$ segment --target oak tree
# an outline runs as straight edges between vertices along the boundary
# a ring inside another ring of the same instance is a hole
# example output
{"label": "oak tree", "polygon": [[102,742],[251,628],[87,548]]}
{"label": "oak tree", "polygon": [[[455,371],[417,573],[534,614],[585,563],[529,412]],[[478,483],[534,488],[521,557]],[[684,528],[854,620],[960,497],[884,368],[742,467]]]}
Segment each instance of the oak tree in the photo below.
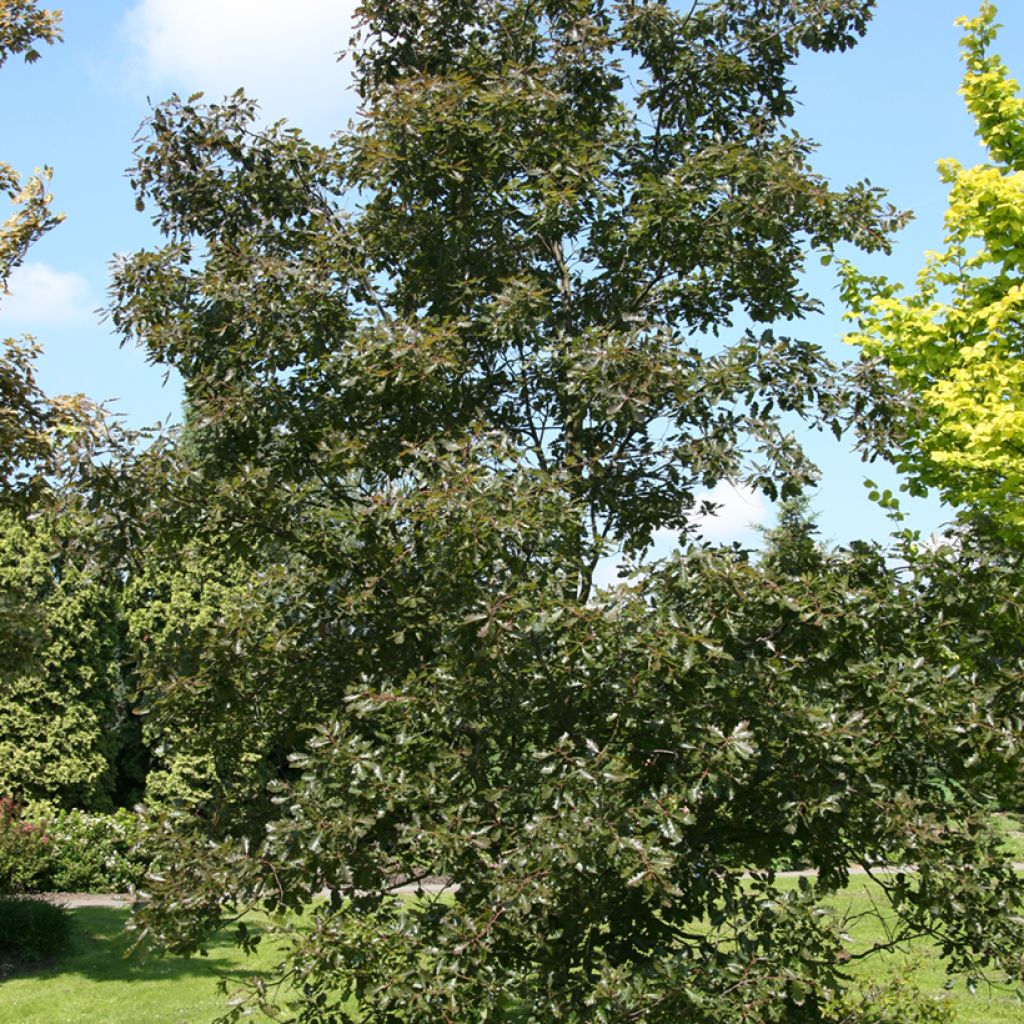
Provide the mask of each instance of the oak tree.
{"label": "oak tree", "polygon": [[[268,788],[255,797],[243,771],[226,771],[155,824],[159,850],[136,925],[172,950],[197,950],[210,930],[254,905],[272,911],[287,949],[276,978],[257,980],[232,1017],[278,1002],[302,1022],[867,1021],[940,1019],[933,1003],[850,993],[844,924],[823,911],[822,901],[849,882],[850,865],[917,864],[921,870],[879,878],[894,911],[893,941],[931,936],[955,971],[1021,975],[1020,883],[987,830],[963,765],[993,733],[940,634],[921,613],[921,591],[870,545],[821,554],[820,572],[786,571],[693,542],[701,492],[730,477],[787,497],[816,476],[786,419],[841,432],[873,396],[795,331],[816,302],[800,285],[806,254],[847,242],[883,251],[901,216],[867,183],[836,190],[810,169],[811,144],[788,128],[795,101],[787,72],[803,50],[845,50],[867,29],[867,0],[700,0],[681,9],[661,0],[365,0],[352,50],[361,117],[324,147],[282,124],[260,130],[253,102],[240,93],[218,104],[174,97],[153,112],[131,178],[166,242],[120,262],[110,312],[120,331],[183,375],[190,417],[187,444],[156,447],[145,459],[153,582],[132,613],[147,628],[138,654],[149,715],[161,729],[191,720],[241,754]],[[454,882],[447,893],[396,900],[395,885],[434,874]],[[617,588],[594,587],[598,559],[619,550],[628,576]],[[681,531],[676,556],[640,567],[656,530]],[[778,867],[810,864],[817,880],[783,887]],[[262,723],[282,724],[272,744],[255,743]]]}

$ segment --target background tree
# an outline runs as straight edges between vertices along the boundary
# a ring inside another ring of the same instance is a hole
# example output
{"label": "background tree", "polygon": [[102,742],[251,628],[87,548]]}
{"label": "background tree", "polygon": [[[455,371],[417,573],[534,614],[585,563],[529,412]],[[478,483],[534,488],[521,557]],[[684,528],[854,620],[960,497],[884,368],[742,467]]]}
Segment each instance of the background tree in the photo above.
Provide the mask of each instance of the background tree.
{"label": "background tree", "polygon": [[[101,492],[115,490],[133,440],[84,396],[48,397],[35,381],[34,361],[39,349],[32,340],[7,339],[0,356],[0,793],[88,808],[105,808],[138,795],[138,734],[127,712],[130,686],[122,661],[125,648],[120,594],[123,580],[112,542],[117,533],[101,512]],[[52,212],[48,167],[23,181],[10,165],[0,163],[0,188],[12,198],[16,209],[0,228],[0,284],[4,287],[33,242],[63,218]],[[4,0],[0,5],[0,67],[14,54],[32,63],[40,57],[36,45],[60,39],[60,15],[26,0]]]}
{"label": "background tree", "polygon": [[[175,98],[155,110],[132,177],[167,242],[118,266],[111,315],[123,334],[182,372],[192,420],[186,459],[163,447],[144,460],[156,575],[132,614],[161,639],[142,673],[153,729],[169,729],[191,710],[216,717],[208,736],[251,735],[255,703],[297,748],[283,768],[277,750],[240,743],[271,799],[254,798],[243,772],[228,773],[160,826],[157,866],[138,924],[165,945],[188,951],[236,911],[311,907],[308,932],[279,931],[291,945],[280,970],[297,1021],[847,1021],[874,1020],[866,1001],[847,1000],[843,925],[821,913],[821,901],[848,882],[848,864],[916,863],[922,870],[886,881],[899,937],[932,936],[955,970],[1021,975],[1020,883],[986,830],[963,766],[991,733],[947,646],[921,615],[920,587],[899,579],[873,547],[822,555],[822,572],[795,574],[690,544],[697,493],[727,477],[745,478],[772,495],[795,493],[816,474],[779,415],[838,430],[870,402],[810,344],[765,327],[816,308],[798,282],[807,251],[847,241],[882,250],[901,218],[866,184],[835,192],[807,166],[811,145],[786,127],[794,105],[787,71],[804,49],[843,50],[864,31],[872,4],[850,0],[707,0],[681,10],[657,1],[365,2],[353,61],[364,117],[325,148],[282,126],[256,132],[253,103],[239,94],[219,105]],[[682,530],[684,550],[613,591],[594,591],[593,566],[614,547],[639,555],[660,528]],[[390,897],[396,880],[430,872],[458,879],[458,893],[403,904]],[[818,881],[791,892],[776,885],[775,868],[797,859],[818,868]],[[196,554],[197,568],[166,575],[174,548]],[[233,589],[249,603],[244,619],[229,609]],[[259,981],[251,997],[267,1008],[273,989]],[[733,334],[739,310],[760,328]],[[900,1019],[929,1019],[925,1003]]]}
{"label": "background tree", "polygon": [[80,516],[37,517],[27,522],[5,512],[0,520],[0,599],[5,627],[0,674],[0,792],[28,800],[48,800],[66,807],[109,810],[117,797],[131,799],[131,780],[119,779],[118,760],[131,734],[127,683],[120,674],[124,642],[118,583],[107,566],[87,554]]}
{"label": "background tree", "polygon": [[996,6],[985,2],[978,17],[958,21],[966,30],[961,49],[967,70],[961,90],[992,163],[967,169],[954,160],[941,160],[938,172],[950,186],[944,250],[929,255],[912,294],[883,278],[861,275],[848,263],[844,268],[843,294],[858,328],[848,339],[883,360],[906,395],[900,439],[892,451],[912,493],[921,494],[934,487],[949,504],[986,517],[1015,531],[1024,523],[1024,378],[1022,374],[1024,294],[1020,281],[1024,260],[1024,99],[1002,59],[990,51],[996,37]]}
{"label": "background tree", "polygon": [[825,546],[818,536],[818,528],[808,495],[802,494],[783,500],[779,505],[776,524],[772,527],[760,529],[763,539],[762,564],[772,571],[790,575],[815,574],[822,572],[827,559]]}
{"label": "background tree", "polygon": [[970,765],[976,777],[972,784],[980,798],[1009,811],[1024,808],[1024,773],[1012,747],[1019,719],[1024,643],[1021,594],[1024,590],[1021,549],[1006,543],[1005,535],[994,537],[984,524],[953,528],[926,549],[916,544],[906,554],[907,564],[920,580],[924,598],[923,614],[946,631],[948,644],[954,651],[974,700],[985,709],[993,724],[991,740]]}
{"label": "background tree", "polygon": [[[40,467],[51,447],[50,429],[59,417],[59,408],[49,402],[35,384],[32,366],[35,351],[31,345],[8,339],[0,353],[0,502],[7,505],[17,496],[36,490],[42,483]],[[22,261],[29,245],[61,219],[50,210],[52,198],[48,191],[49,169],[43,170],[24,182],[10,164],[0,163],[0,188],[17,206],[0,228],[0,284],[5,290],[10,274]],[[41,42],[52,44],[60,38],[59,14],[39,9],[32,0],[11,0],[0,7],[0,67],[11,55],[24,54],[26,61],[33,62],[40,56],[34,44]]]}
{"label": "background tree", "polygon": [[216,808],[219,816],[261,818],[276,812],[266,785],[288,768],[288,755],[302,747],[309,734],[309,722],[336,709],[337,690],[323,685],[325,641],[334,625],[324,609],[340,582],[321,591],[320,573],[310,571],[300,553],[267,546],[243,553],[233,551],[229,540],[213,534],[166,552],[151,546],[127,589],[130,631],[140,673],[149,682],[136,709],[142,717],[146,746],[153,756],[146,782],[146,803],[152,808],[171,809],[179,805]]}

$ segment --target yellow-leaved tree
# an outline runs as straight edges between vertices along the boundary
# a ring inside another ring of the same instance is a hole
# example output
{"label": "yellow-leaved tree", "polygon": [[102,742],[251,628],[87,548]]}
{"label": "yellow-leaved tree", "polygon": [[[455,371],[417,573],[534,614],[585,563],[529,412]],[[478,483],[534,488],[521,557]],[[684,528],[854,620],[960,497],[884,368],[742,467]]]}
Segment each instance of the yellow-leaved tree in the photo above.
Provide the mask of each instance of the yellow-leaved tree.
{"label": "yellow-leaved tree", "polygon": [[991,162],[966,169],[953,158],[939,161],[939,173],[950,189],[943,251],[928,253],[912,293],[882,277],[863,275],[847,262],[842,265],[843,298],[858,329],[846,339],[884,361],[907,396],[902,436],[895,451],[897,465],[906,477],[905,490],[918,495],[934,489],[951,505],[1005,529],[1024,528],[1024,213],[1024,98],[1002,59],[991,51],[998,29],[995,5],[985,2],[977,17],[957,21],[967,31],[960,44],[967,70],[961,90]]}

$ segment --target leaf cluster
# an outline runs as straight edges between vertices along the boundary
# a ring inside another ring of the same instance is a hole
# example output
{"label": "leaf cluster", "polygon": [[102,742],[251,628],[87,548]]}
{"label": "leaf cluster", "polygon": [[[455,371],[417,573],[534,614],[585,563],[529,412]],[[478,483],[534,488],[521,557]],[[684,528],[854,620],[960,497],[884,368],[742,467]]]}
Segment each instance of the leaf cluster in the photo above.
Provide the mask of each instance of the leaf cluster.
{"label": "leaf cluster", "polygon": [[996,39],[996,6],[985,2],[977,18],[963,20],[962,56],[967,68],[961,92],[992,162],[967,169],[951,159],[939,162],[939,175],[950,188],[943,250],[928,254],[913,291],[904,295],[902,287],[844,266],[843,294],[857,329],[847,339],[885,363],[905,398],[898,441],[893,450],[910,492],[919,495],[932,488],[965,514],[1003,523],[1005,530],[1018,531],[1021,521],[1020,497],[1023,480],[1019,439],[1024,425],[1020,362],[1022,291],[1019,283],[1024,249],[1024,100],[1004,61],[990,50]]}

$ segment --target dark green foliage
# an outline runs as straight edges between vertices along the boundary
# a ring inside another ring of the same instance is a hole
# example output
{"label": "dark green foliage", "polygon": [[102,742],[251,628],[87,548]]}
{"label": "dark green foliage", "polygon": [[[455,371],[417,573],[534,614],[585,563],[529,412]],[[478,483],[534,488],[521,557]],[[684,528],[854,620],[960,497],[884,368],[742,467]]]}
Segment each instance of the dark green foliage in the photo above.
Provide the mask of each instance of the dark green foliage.
{"label": "dark green foliage", "polygon": [[775,527],[761,529],[763,540],[762,564],[773,572],[788,575],[816,574],[822,572],[826,559],[824,547],[818,536],[816,518],[811,511],[810,500],[806,494],[784,499],[780,504]]}
{"label": "dark green foliage", "polygon": [[40,899],[28,898],[0,898],[0,962],[31,963],[57,956],[68,948],[71,938],[71,920],[65,908]]}
{"label": "dark green foliage", "polygon": [[[1019,882],[1000,861],[977,795],[963,781],[965,759],[994,738],[943,639],[948,623],[922,624],[914,585],[901,584],[876,551],[863,550],[832,555],[820,577],[772,576],[729,554],[697,553],[667,565],[636,594],[623,593],[607,604],[554,613],[536,582],[505,590],[499,610],[481,609],[444,636],[445,613],[411,607],[389,626],[408,635],[432,630],[433,661],[392,691],[366,686],[296,761],[304,779],[278,791],[284,812],[253,858],[250,847],[189,830],[166,837],[176,874],[161,886],[165,899],[192,900],[187,932],[174,931],[185,947],[219,916],[224,891],[288,905],[330,887],[353,896],[342,909],[321,908],[315,938],[295,946],[312,1007],[352,988],[380,1019],[421,1005],[423,1020],[457,993],[497,1017],[510,998],[532,1011],[522,1019],[576,1019],[596,1005],[610,1020],[641,1007],[649,1020],[685,1020],[703,1004],[721,1020],[779,1020],[767,1006],[787,1007],[804,985],[823,1004],[810,1020],[844,1020],[824,1010],[839,987],[843,959],[837,923],[817,913],[820,891],[781,892],[771,884],[771,867],[781,860],[813,863],[825,891],[845,884],[847,862],[928,864],[927,876],[901,876],[889,888],[901,918],[895,934],[938,937],[953,961],[973,973],[990,957],[1012,967],[1020,951],[1016,925],[985,910],[993,902],[1020,905]],[[462,880],[457,897],[404,910],[382,897],[391,879],[429,868]],[[475,551],[480,571],[495,554],[496,532],[459,533],[451,517],[427,516],[419,537],[436,558],[444,547]],[[358,594],[345,600],[349,621],[386,596]],[[391,564],[388,589],[401,587],[407,565]],[[474,984],[463,976],[472,955]],[[752,888],[743,877],[764,871]]]}
{"label": "dark green foliage", "polygon": [[303,743],[310,715],[337,705],[319,675],[323,625],[314,608],[315,586],[303,559],[297,555],[280,565],[255,553],[235,557],[214,543],[192,543],[165,560],[153,559],[130,585],[130,636],[138,652],[138,668],[146,680],[160,679],[159,715],[149,714],[154,695],[144,691],[140,707],[146,744],[154,756],[147,782],[146,801],[151,808],[166,809],[195,802],[244,806],[252,813],[258,803],[269,809],[265,785],[287,765],[287,755]]}
{"label": "dark green foliage", "polygon": [[[872,4],[853,0],[709,0],[685,6],[591,0],[378,1],[364,3],[355,63],[365,117],[323,148],[282,127],[255,132],[252,103],[240,95],[214,106],[173,99],[155,111],[132,178],[167,242],[118,266],[112,314],[119,329],[184,375],[190,419],[181,444],[156,444],[138,461],[133,509],[149,530],[132,596],[131,628],[162,791],[153,817],[154,869],[139,926],[159,943],[190,952],[238,909],[313,907],[311,932],[289,932],[280,975],[296,996],[291,1018],[305,1023],[640,1022],[647,1024],[867,1024],[880,1018],[866,1001],[843,997],[850,950],[826,899],[848,882],[848,865],[917,864],[921,870],[886,881],[895,938],[932,937],[953,971],[1024,976],[1019,926],[1024,891],[985,824],[975,765],[998,755],[1009,769],[1020,728],[991,714],[1001,687],[978,688],[951,642],[961,591],[942,621],[926,614],[937,594],[929,567],[903,573],[872,545],[820,551],[797,513],[765,560],[692,544],[698,493],[725,478],[745,479],[773,496],[794,496],[816,475],[779,413],[832,430],[876,407],[870,377],[837,370],[814,345],[766,326],[816,308],[798,284],[807,251],[846,241],[881,249],[900,218],[866,184],[835,192],[808,167],[810,144],[789,132],[788,68],[804,48],[845,49],[865,27]],[[659,529],[681,531],[680,553],[601,593],[592,578],[601,555],[641,556]],[[457,880],[457,894],[403,905],[389,897],[394,880],[428,873]],[[819,878],[792,891],[775,884],[777,864],[812,863]],[[893,994],[891,1016],[927,1021],[935,1011]],[[274,989],[255,983],[251,1005],[266,1007]],[[734,332],[738,310],[762,326]]]}
{"label": "dark green foliage", "polygon": [[954,652],[973,698],[978,701],[978,710],[989,717],[986,741],[973,751],[965,768],[974,776],[973,787],[979,797],[1007,810],[1024,808],[1024,774],[1019,750],[1024,696],[1024,551],[1003,533],[977,520],[973,526],[961,526],[951,530],[926,552],[910,550],[907,557],[926,595],[922,613],[942,632],[946,644]]}

